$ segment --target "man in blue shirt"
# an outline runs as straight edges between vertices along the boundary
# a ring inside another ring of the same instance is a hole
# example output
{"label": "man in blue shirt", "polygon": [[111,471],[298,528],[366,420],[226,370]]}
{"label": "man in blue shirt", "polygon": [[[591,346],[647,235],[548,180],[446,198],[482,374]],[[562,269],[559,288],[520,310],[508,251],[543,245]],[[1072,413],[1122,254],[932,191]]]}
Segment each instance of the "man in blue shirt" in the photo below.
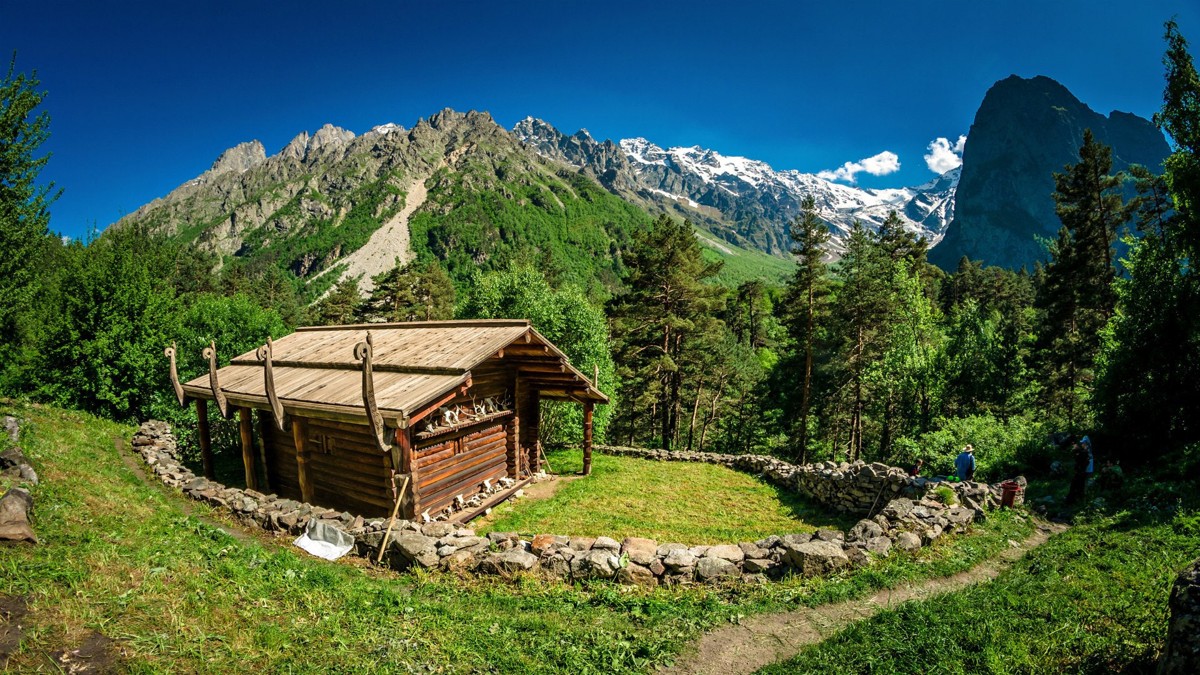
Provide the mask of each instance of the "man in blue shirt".
{"label": "man in blue shirt", "polygon": [[976,467],[976,461],[973,452],[973,446],[969,444],[963,448],[961,453],[955,458],[955,464],[957,475],[960,481],[972,481]]}

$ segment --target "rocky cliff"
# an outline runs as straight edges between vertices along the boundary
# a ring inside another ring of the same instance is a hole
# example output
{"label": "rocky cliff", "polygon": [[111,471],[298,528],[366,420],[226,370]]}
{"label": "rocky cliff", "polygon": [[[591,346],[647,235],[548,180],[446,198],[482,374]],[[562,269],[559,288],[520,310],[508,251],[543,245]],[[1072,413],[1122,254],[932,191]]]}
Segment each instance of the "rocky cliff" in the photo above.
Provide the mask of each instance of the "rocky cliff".
{"label": "rocky cliff", "polygon": [[940,244],[931,251],[930,259],[945,269],[954,269],[962,256],[1014,269],[1047,258],[1038,237],[1053,238],[1060,226],[1051,196],[1054,191],[1053,172],[1061,172],[1065,165],[1077,162],[1084,129],[1091,129],[1099,141],[1113,148],[1113,171],[1125,170],[1130,164],[1140,164],[1159,172],[1169,149],[1161,132],[1150,121],[1129,113],[1113,112],[1108,117],[1091,110],[1059,83],[1047,77],[1021,78],[1015,75],[996,83],[986,94],[967,137],[956,201],[956,214]]}

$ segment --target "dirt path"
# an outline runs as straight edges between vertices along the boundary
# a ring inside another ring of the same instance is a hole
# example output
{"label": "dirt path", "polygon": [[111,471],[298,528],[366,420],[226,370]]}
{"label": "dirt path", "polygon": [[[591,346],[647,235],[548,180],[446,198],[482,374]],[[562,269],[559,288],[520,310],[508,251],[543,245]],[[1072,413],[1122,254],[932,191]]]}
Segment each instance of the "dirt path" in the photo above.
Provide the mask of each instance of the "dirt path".
{"label": "dirt path", "polygon": [[730,675],[753,672],[767,665],[792,657],[806,647],[819,642],[853,622],[868,618],[882,610],[912,600],[922,600],[994,579],[1015,561],[1066,528],[1059,525],[1039,525],[1038,530],[1023,542],[968,570],[951,576],[932,579],[892,589],[886,589],[866,598],[789,612],[759,615],[743,620],[740,624],[723,627],[701,637],[692,650],[683,656],[669,672],[692,675],[711,673]]}

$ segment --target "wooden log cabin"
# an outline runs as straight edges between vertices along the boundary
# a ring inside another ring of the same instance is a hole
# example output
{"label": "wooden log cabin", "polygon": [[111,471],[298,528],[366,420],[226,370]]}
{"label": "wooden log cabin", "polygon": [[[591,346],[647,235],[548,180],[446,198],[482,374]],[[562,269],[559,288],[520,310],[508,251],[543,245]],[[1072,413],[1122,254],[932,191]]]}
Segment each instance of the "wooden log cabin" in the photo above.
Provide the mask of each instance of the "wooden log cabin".
{"label": "wooden log cabin", "polygon": [[[523,320],[474,320],[298,328],[296,332],[233,359],[230,365],[217,369],[215,344],[204,350],[210,373],[182,384],[177,377],[174,346],[167,349],[173,386],[180,405],[195,402],[205,474],[212,477],[211,444],[206,408],[211,400],[226,418],[238,415],[247,487],[368,517],[389,515],[399,496],[401,518],[435,517],[507,476],[518,483],[480,506],[478,510],[507,496],[540,467],[539,422],[541,400],[576,402],[583,406],[585,474],[590,470],[592,407],[609,399],[552,344]],[[454,520],[468,519],[473,513],[455,512]]]}

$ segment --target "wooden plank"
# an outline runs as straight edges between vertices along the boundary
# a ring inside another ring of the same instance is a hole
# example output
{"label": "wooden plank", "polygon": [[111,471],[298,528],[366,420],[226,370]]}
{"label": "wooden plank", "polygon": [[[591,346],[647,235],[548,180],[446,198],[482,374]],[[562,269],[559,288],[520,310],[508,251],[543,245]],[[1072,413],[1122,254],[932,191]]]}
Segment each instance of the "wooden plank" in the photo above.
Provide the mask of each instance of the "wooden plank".
{"label": "wooden plank", "polygon": [[294,417],[292,421],[292,429],[293,441],[296,452],[296,461],[297,477],[302,497],[302,501],[311,503],[313,492],[313,485],[308,472],[307,462],[308,462],[306,443],[307,437],[306,427],[307,423],[305,419],[300,417]]}
{"label": "wooden plank", "polygon": [[423,476],[428,477],[441,474],[448,468],[462,465],[484,455],[492,454],[505,447],[505,442],[501,441],[493,444],[475,449],[469,452],[465,452],[442,458],[435,462],[420,467]]}
{"label": "wooden plank", "polygon": [[211,436],[207,411],[207,403],[205,399],[195,399],[199,440],[204,476],[210,480],[214,480],[213,460],[211,446]]}
{"label": "wooden plank", "polygon": [[493,464],[502,464],[504,455],[502,448],[486,452],[482,452],[458,462],[454,462],[443,467],[437,472],[423,472],[421,481],[417,485],[423,490],[428,489],[434,489],[448,480],[452,480],[479,470],[481,466]]}
{"label": "wooden plank", "polygon": [[584,403],[583,442],[583,475],[590,475],[591,467],[593,444],[593,412],[594,404],[590,401]]}
{"label": "wooden plank", "polygon": [[466,498],[477,493],[485,479],[494,482],[505,475],[505,468],[501,465],[497,465],[494,469],[486,473],[477,474],[459,484],[450,485],[434,493],[423,495],[423,502],[431,513],[436,513],[452,502],[456,496],[461,494]]}
{"label": "wooden plank", "polygon": [[256,476],[251,415],[250,409],[243,407],[238,407],[239,431],[241,443],[245,477],[245,484],[247,488],[257,490],[258,486]]}
{"label": "wooden plank", "polygon": [[364,477],[368,477],[372,480],[385,480],[391,475],[390,468],[367,465],[333,455],[309,451],[307,460],[310,467],[316,467],[325,472],[332,472],[353,474]]}

